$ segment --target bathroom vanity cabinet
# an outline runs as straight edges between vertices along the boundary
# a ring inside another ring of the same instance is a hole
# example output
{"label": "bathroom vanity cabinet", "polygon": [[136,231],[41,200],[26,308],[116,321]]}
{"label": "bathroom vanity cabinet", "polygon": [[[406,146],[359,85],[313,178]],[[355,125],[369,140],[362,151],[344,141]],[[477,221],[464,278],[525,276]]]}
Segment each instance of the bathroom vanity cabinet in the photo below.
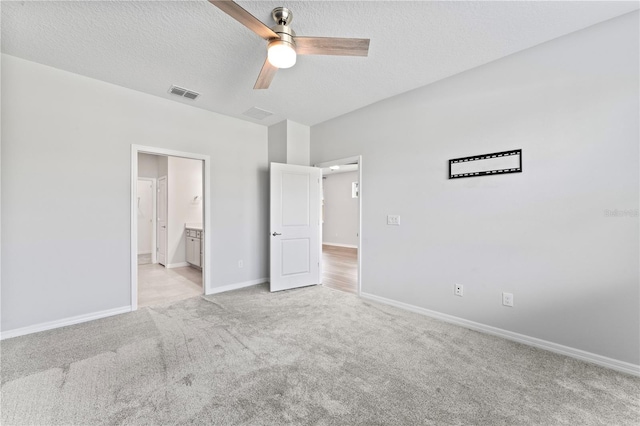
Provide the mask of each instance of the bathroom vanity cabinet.
{"label": "bathroom vanity cabinet", "polygon": [[203,235],[203,231],[199,229],[187,228],[186,231],[186,260],[190,265],[198,268],[202,267],[203,250],[202,249]]}

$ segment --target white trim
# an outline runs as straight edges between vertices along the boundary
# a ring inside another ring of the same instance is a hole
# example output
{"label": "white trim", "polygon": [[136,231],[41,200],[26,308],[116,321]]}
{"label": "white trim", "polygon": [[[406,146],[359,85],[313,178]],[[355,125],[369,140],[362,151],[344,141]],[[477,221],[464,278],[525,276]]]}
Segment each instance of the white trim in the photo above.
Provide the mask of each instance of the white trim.
{"label": "white trim", "polygon": [[360,154],[359,156],[346,157],[331,161],[327,161],[319,163],[312,165],[315,167],[321,168],[325,168],[329,167],[333,165],[345,165],[350,163],[359,162],[361,158]]}
{"label": "white trim", "polygon": [[361,297],[370,300],[389,305],[437,319],[446,322],[491,335],[497,336],[541,349],[556,353],[618,371],[640,377],[640,365],[633,364],[577,349],[525,335],[490,326],[450,315],[412,305],[378,296],[362,292]]}
{"label": "white trim", "polygon": [[0,340],[3,340],[24,335],[35,333],[81,323],[95,320],[120,314],[131,312],[131,306],[126,306],[117,308],[86,314],[76,316],[58,320],[42,323],[21,328],[5,331],[0,334]]}
{"label": "white trim", "polygon": [[137,215],[135,207],[136,205],[136,188],[138,176],[138,166],[137,161],[138,153],[145,153],[157,155],[178,157],[199,160],[203,160],[203,187],[204,209],[203,216],[204,262],[202,270],[203,278],[203,294],[210,294],[211,290],[211,283],[209,278],[211,274],[211,239],[208,231],[212,229],[211,216],[212,218],[210,189],[211,183],[211,159],[209,155],[185,152],[168,149],[131,144],[131,228],[130,232],[131,236],[131,251],[130,255],[131,259],[131,311],[137,310],[137,301],[138,287],[137,272],[138,268],[137,261]]}
{"label": "white trim", "polygon": [[[323,168],[338,164],[347,164],[357,162],[358,164],[358,179],[359,185],[358,208],[358,244],[356,248],[358,249],[357,258],[357,294],[361,296],[362,290],[362,245],[363,237],[362,239],[363,227],[362,223],[363,189],[363,162],[362,155],[350,157],[337,160],[314,164],[314,167]],[[322,243],[324,244],[340,246],[339,244],[327,243]],[[321,274],[322,272],[322,262],[321,260]],[[350,246],[342,245],[348,247]]]}
{"label": "white trim", "polygon": [[181,262],[177,263],[169,264],[165,265],[166,270],[167,269],[177,268],[180,267],[185,267],[191,265],[187,262]]}
{"label": "white trim", "polygon": [[358,189],[359,193],[358,200],[358,241],[357,264],[358,283],[357,294],[361,296],[362,290],[362,264],[363,252],[362,247],[363,223],[362,219],[363,193],[363,162],[362,155],[358,155]]}
{"label": "white trim", "polygon": [[131,157],[131,204],[130,208],[131,212],[131,223],[130,234],[131,238],[130,259],[131,264],[130,268],[131,276],[131,310],[137,310],[137,303],[138,285],[137,280],[138,262],[137,255],[138,251],[137,236],[138,223],[137,216],[137,210],[133,207],[138,204],[136,199],[137,195],[138,165],[138,151],[132,144]]}
{"label": "white trim", "polygon": [[263,278],[259,279],[253,280],[228,285],[220,287],[211,288],[210,292],[206,293],[207,295],[211,295],[225,292],[244,288],[260,284],[266,283],[270,280],[267,278]]}
{"label": "white trim", "polygon": [[346,244],[327,242],[322,242],[323,245],[336,246],[336,247],[353,248],[358,248],[358,246],[356,245]]}

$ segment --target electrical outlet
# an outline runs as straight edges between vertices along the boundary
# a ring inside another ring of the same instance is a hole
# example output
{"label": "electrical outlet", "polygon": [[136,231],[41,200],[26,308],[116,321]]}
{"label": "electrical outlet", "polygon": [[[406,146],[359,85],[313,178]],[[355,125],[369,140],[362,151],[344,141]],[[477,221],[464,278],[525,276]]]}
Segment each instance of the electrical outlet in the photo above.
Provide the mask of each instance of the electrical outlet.
{"label": "electrical outlet", "polygon": [[514,299],[514,297],[512,293],[508,293],[504,292],[502,294],[502,304],[505,306],[513,307]]}
{"label": "electrical outlet", "polygon": [[398,215],[387,215],[387,225],[400,225],[400,216]]}
{"label": "electrical outlet", "polygon": [[238,268],[243,268],[243,260],[238,260]]}
{"label": "electrical outlet", "polygon": [[462,297],[463,295],[463,286],[460,284],[455,284],[454,287],[454,295]]}

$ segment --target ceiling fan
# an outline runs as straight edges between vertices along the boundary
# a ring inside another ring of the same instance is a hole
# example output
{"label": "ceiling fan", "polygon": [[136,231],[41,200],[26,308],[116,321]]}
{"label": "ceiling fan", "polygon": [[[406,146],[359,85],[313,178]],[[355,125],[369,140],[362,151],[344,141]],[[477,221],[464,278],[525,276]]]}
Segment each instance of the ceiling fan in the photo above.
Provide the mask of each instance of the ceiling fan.
{"label": "ceiling fan", "polygon": [[289,26],[293,18],[293,13],[285,7],[278,7],[272,10],[272,16],[276,23],[274,27],[270,28],[252,15],[232,0],[208,0],[208,1],[264,39],[268,41],[268,54],[253,89],[267,89],[279,68],[288,68],[296,64],[296,55],[327,55],[350,56],[367,56],[370,39],[348,38],[315,37],[297,36]]}

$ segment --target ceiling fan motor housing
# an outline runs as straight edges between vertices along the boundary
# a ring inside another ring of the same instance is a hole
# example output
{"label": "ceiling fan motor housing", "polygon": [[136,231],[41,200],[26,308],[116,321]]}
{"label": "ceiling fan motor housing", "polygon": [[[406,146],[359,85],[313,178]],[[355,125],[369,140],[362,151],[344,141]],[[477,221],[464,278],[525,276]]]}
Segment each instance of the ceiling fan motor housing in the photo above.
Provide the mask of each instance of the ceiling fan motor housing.
{"label": "ceiling fan motor housing", "polygon": [[271,40],[270,43],[277,41],[282,41],[287,43],[291,45],[295,50],[295,43],[294,38],[296,34],[289,26],[285,25],[277,25],[271,28],[271,29],[281,37],[278,39]]}

